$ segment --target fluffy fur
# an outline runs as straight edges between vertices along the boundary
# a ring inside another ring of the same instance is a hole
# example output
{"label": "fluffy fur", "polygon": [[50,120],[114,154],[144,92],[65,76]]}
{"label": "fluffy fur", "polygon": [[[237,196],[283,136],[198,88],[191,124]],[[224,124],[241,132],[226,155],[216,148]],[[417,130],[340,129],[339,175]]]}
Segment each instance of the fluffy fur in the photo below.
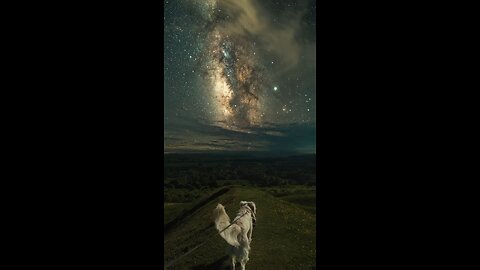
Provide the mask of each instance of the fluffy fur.
{"label": "fluffy fur", "polygon": [[236,262],[239,261],[241,266],[241,270],[245,270],[245,266],[249,259],[250,244],[252,240],[252,236],[255,220],[256,222],[256,207],[254,202],[241,201],[239,211],[233,223],[229,228],[230,222],[230,218],[225,211],[225,207],[221,204],[218,204],[214,211],[214,220],[216,228],[219,232],[228,227],[228,228],[219,235],[229,244],[228,252],[231,257],[232,263],[232,269],[234,270]]}

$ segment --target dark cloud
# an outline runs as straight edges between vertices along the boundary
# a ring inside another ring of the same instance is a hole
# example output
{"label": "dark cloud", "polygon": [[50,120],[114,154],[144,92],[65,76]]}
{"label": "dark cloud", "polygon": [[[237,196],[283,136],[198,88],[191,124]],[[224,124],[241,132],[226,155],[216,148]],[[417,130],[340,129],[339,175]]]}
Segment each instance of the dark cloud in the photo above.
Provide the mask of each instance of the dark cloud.
{"label": "dark cloud", "polygon": [[[235,35],[257,40],[264,49],[278,57],[281,63],[280,68],[285,71],[295,67],[301,62],[300,55],[303,49],[315,46],[315,40],[298,38],[303,33],[302,29],[306,14],[308,14],[309,8],[306,1],[297,3],[296,7],[292,9],[280,9],[276,8],[270,9],[268,5],[269,1],[239,0],[225,0],[219,2],[220,14],[216,16],[222,19],[226,17],[231,18],[223,23],[220,27],[222,31],[231,35]],[[287,20],[282,18],[289,18]]]}
{"label": "dark cloud", "polygon": [[[169,152],[177,150],[188,149],[193,151],[198,150],[206,150],[247,151],[286,152],[315,152],[315,148],[316,128],[314,124],[277,124],[271,123],[263,127],[254,127],[246,130],[238,131],[223,128],[214,124],[201,123],[203,122],[198,120],[196,121],[185,122],[169,127],[169,140],[172,144],[167,143],[166,148]],[[175,143],[180,141],[184,143],[180,146]],[[173,137],[175,133],[177,137]]]}

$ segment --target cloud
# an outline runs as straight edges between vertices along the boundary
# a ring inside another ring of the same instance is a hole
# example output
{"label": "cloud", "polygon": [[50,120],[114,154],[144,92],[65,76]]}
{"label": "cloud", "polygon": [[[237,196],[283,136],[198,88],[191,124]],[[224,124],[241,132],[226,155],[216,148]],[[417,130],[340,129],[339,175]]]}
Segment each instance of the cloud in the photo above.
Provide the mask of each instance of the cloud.
{"label": "cloud", "polygon": [[[304,44],[296,36],[301,30],[301,24],[302,18],[306,11],[306,7],[297,7],[294,9],[283,10],[280,14],[272,14],[268,9],[261,5],[261,1],[247,0],[225,0],[219,1],[218,6],[225,16],[233,19],[218,24],[218,26],[223,33],[242,36],[247,38],[252,37],[259,41],[261,46],[271,53],[277,56],[282,71],[290,70],[298,65],[300,57]],[[281,22],[276,20],[277,17],[282,18]]]}
{"label": "cloud", "polygon": [[165,135],[165,151],[169,152],[202,151],[239,151],[262,152],[316,152],[315,148],[316,128],[314,124],[276,124],[270,123],[261,127],[254,127],[241,131],[237,131],[223,128],[215,123],[208,123],[198,120],[191,119],[190,121],[180,121],[169,124],[169,128]]}

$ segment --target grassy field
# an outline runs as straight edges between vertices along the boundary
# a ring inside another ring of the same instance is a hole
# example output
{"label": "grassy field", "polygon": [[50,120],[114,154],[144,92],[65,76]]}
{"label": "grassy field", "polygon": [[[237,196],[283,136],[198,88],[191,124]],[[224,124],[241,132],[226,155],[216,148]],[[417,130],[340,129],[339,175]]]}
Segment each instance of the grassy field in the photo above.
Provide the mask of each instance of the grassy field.
{"label": "grassy field", "polygon": [[230,269],[230,261],[226,254],[227,244],[216,232],[213,224],[212,211],[218,203],[222,203],[226,208],[228,215],[233,219],[236,215],[241,200],[255,201],[257,208],[257,221],[253,236],[252,247],[248,269],[315,269],[316,264],[315,253],[316,244],[315,191],[315,187],[292,186],[277,188],[262,188],[236,185],[232,186],[221,187],[192,203],[164,203],[165,212],[164,221],[165,225],[164,256],[164,263],[167,263],[200,244],[206,242],[206,244],[180,260],[169,269]]}
{"label": "grassy field", "polygon": [[316,187],[314,186],[291,185],[289,186],[262,188],[262,190],[271,194],[280,199],[297,204],[310,213],[315,214],[316,212]]}
{"label": "grassy field", "polygon": [[164,224],[166,224],[169,222],[170,222],[177,216],[185,209],[192,204],[188,203],[164,203]]}

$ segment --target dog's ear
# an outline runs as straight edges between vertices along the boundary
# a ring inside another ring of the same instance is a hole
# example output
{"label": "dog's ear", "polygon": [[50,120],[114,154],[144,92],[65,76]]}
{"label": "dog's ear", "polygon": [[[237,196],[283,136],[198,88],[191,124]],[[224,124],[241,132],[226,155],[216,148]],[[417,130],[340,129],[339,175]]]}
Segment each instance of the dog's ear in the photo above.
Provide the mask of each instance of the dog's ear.
{"label": "dog's ear", "polygon": [[256,206],[254,202],[248,202],[248,205],[252,210],[256,215]]}
{"label": "dog's ear", "polygon": [[248,202],[246,201],[240,201],[240,206],[243,206],[248,204]]}

